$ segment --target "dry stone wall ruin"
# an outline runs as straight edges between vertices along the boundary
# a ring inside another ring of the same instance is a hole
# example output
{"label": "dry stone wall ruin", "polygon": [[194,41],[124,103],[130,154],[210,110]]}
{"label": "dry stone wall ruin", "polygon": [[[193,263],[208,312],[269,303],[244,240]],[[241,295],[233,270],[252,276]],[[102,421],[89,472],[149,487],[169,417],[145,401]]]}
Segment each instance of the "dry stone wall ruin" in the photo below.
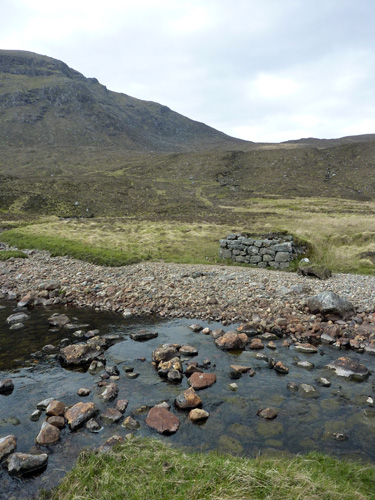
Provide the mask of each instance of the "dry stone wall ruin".
{"label": "dry stone wall ruin", "polygon": [[263,268],[270,267],[281,269],[287,269],[291,261],[305,252],[306,248],[295,246],[292,235],[275,236],[271,235],[263,239],[252,237],[239,233],[231,233],[224,239],[220,239],[220,244],[219,257],[241,263],[256,265]]}

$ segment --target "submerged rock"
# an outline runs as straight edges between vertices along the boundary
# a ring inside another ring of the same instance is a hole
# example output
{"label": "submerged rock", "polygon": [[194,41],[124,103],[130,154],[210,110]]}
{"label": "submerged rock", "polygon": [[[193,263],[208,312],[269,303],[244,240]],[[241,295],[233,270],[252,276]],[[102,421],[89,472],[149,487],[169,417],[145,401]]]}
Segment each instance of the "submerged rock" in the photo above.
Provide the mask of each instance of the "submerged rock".
{"label": "submerged rock", "polygon": [[70,323],[70,319],[64,314],[53,314],[48,320],[50,326],[61,327],[62,327]]}
{"label": "submerged rock", "polygon": [[135,341],[142,342],[150,340],[158,337],[158,332],[155,332],[147,330],[141,329],[140,331],[134,332],[130,334],[130,338]]}
{"label": "submerged rock", "polygon": [[277,417],[278,413],[278,412],[276,409],[267,407],[269,408],[267,408],[258,410],[257,413],[257,415],[263,418],[268,420],[272,420]]}

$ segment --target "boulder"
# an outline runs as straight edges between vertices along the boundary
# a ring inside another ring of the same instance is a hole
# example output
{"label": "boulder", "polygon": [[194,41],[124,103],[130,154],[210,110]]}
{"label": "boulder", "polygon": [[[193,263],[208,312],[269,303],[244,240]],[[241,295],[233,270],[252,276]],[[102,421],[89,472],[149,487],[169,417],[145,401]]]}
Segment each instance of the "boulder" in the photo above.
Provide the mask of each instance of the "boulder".
{"label": "boulder", "polygon": [[330,270],[324,266],[316,264],[309,262],[305,262],[301,261],[298,266],[297,273],[302,276],[306,276],[313,277],[323,280],[329,279],[332,275]]}
{"label": "boulder", "polygon": [[105,401],[110,401],[116,398],[118,394],[119,389],[117,384],[113,383],[110,383],[104,390],[101,395],[101,398]]}
{"label": "boulder", "polygon": [[81,425],[88,420],[97,412],[97,408],[93,402],[83,403],[84,402],[79,402],[65,412],[65,417],[68,422],[69,426],[72,431],[76,429]]}
{"label": "boulder", "polygon": [[47,422],[44,422],[39,433],[36,438],[36,443],[42,446],[48,446],[54,444],[58,442],[60,438],[60,432],[59,428]]}
{"label": "boulder", "polygon": [[17,440],[15,436],[13,435],[7,435],[7,436],[0,438],[0,461],[7,456],[15,451],[17,444]]}
{"label": "boulder", "polygon": [[355,309],[352,303],[346,299],[341,297],[333,292],[325,291],[327,292],[322,292],[308,299],[307,304],[308,308],[313,314],[320,313],[324,316],[337,317],[343,319],[348,319],[355,314]]}
{"label": "boulder", "polygon": [[64,417],[60,416],[52,416],[47,418],[47,422],[52,425],[60,429],[63,429],[65,426],[65,421]]}
{"label": "boulder", "polygon": [[62,327],[70,323],[70,319],[64,314],[53,314],[48,320],[50,326],[58,327]]}
{"label": "boulder", "polygon": [[30,316],[27,314],[23,312],[19,312],[11,315],[6,319],[7,323],[10,324],[21,323],[29,319]]}
{"label": "boulder", "polygon": [[198,351],[197,349],[193,347],[188,345],[184,345],[179,349],[179,353],[182,355],[189,356],[193,356],[198,355]]}
{"label": "boulder", "polygon": [[49,404],[46,409],[46,415],[49,416],[60,416],[64,415],[65,411],[65,405],[61,402],[56,400],[52,400]]}
{"label": "boulder", "polygon": [[139,330],[130,334],[130,338],[133,340],[141,342],[147,341],[158,337],[158,333],[156,332],[143,329]]}
{"label": "boulder", "polygon": [[36,470],[40,469],[46,466],[48,459],[48,455],[44,453],[42,454],[33,455],[24,453],[18,453],[16,452],[9,456],[6,462],[6,466],[10,474],[16,474],[21,475],[32,472]]}
{"label": "boulder", "polygon": [[12,392],[14,388],[14,384],[12,380],[10,379],[4,379],[0,381],[0,394]]}
{"label": "boulder", "polygon": [[196,394],[195,390],[191,387],[190,388],[186,390],[175,399],[175,406],[180,409],[191,409],[199,407],[202,405],[202,401],[200,397]]}
{"label": "boulder", "polygon": [[246,345],[249,341],[247,335],[243,333],[238,333],[234,331],[230,331],[215,339],[215,343],[220,349],[225,350],[240,350],[244,349]]}
{"label": "boulder", "polygon": [[121,399],[117,401],[116,405],[116,409],[122,413],[124,413],[125,412],[128,405],[128,400],[124,399]]}
{"label": "boulder", "polygon": [[72,344],[74,345],[69,345],[61,349],[59,353],[59,357],[62,363],[67,366],[81,366],[90,363],[97,357],[103,353],[101,347],[95,344]]}
{"label": "boulder", "polygon": [[175,346],[171,346],[168,345],[160,347],[153,351],[152,356],[153,361],[157,363],[164,362],[171,360],[171,359],[179,356],[178,352]]}
{"label": "boulder", "polygon": [[196,408],[197,409],[192,409],[189,413],[188,418],[193,422],[201,422],[208,419],[209,415],[210,414],[206,411],[205,410]]}
{"label": "boulder", "polygon": [[369,377],[370,373],[368,369],[362,364],[354,360],[347,357],[341,357],[336,360],[328,364],[327,368],[334,370],[337,376],[343,377],[350,380],[359,381],[364,381]]}
{"label": "boulder", "polygon": [[106,408],[100,415],[100,417],[105,423],[110,424],[119,422],[123,416],[121,412],[118,410],[114,408]]}
{"label": "boulder", "polygon": [[216,381],[216,375],[212,373],[193,373],[189,379],[188,378],[189,383],[193,389],[198,390],[206,388],[212,386]]}
{"label": "boulder", "polygon": [[274,370],[279,373],[282,374],[287,374],[289,373],[289,369],[283,362],[279,361],[274,365]]}
{"label": "boulder", "polygon": [[153,407],[149,412],[146,419],[146,424],[150,427],[154,429],[159,433],[169,435],[175,433],[179,428],[180,423],[178,418],[172,413],[168,410],[164,408],[160,407]]}

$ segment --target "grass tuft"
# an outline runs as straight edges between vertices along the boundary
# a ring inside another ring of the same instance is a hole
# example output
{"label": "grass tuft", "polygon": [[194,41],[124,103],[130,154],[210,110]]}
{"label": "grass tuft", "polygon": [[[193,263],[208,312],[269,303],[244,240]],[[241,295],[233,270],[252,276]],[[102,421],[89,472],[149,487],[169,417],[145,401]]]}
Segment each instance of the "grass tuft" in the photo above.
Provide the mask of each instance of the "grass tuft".
{"label": "grass tuft", "polygon": [[7,250],[3,251],[0,251],[0,261],[5,261],[10,259],[11,258],[27,258],[27,256],[24,252],[17,250]]}

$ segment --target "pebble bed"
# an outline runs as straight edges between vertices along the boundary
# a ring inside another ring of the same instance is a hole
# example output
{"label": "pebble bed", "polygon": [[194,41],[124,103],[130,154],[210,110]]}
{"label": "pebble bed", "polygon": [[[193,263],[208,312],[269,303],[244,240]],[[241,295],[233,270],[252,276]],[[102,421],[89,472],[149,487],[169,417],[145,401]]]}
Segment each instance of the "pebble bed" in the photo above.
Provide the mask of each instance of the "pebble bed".
{"label": "pebble bed", "polygon": [[109,310],[121,313],[126,317],[151,315],[169,318],[181,317],[220,321],[224,324],[254,321],[265,328],[268,323],[285,317],[294,324],[298,319],[303,325],[316,319],[305,306],[308,298],[322,291],[332,291],[351,301],[359,313],[368,314],[375,310],[375,277],[345,274],[335,274],[329,279],[324,281],[287,272],[248,267],[238,267],[219,265],[195,265],[149,262],[114,268],[99,266],[65,257],[51,257],[47,252],[31,250],[27,259],[13,259],[0,263],[0,298],[20,299],[26,296],[35,305],[69,304],[80,307],[88,306],[100,310]]}

